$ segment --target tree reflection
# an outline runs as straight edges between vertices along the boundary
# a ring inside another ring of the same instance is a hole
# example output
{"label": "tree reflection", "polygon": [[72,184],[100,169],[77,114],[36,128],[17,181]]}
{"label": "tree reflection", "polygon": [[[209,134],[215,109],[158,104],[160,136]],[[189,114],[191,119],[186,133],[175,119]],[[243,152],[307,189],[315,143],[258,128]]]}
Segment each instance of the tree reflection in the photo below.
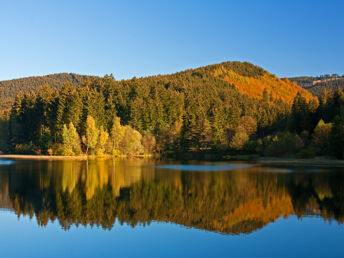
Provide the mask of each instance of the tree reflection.
{"label": "tree reflection", "polygon": [[196,228],[231,234],[250,233],[281,217],[287,217],[294,214],[300,217],[310,215],[320,216],[325,220],[335,220],[342,224],[344,220],[344,175],[339,171],[308,173],[302,171],[293,173],[266,173],[265,168],[255,169],[240,169],[229,172],[195,172],[173,171],[153,168],[154,162],[145,160],[83,161],[82,162],[70,161],[28,163],[0,167],[0,207],[13,209],[18,216],[24,215],[35,216],[39,225],[44,226],[50,221],[58,220],[62,227],[67,230],[72,225],[94,225],[111,230],[116,220],[135,226],[139,224],[145,225],[153,221],[172,222]]}

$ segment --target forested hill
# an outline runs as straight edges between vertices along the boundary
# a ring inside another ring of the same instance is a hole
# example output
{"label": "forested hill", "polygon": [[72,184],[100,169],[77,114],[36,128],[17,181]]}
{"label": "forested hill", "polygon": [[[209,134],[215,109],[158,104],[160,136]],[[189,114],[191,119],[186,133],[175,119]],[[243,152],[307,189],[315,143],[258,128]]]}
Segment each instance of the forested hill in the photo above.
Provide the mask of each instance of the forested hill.
{"label": "forested hill", "polygon": [[339,89],[344,89],[344,75],[340,76],[336,74],[332,74],[334,75],[324,75],[316,77],[305,76],[289,78],[289,80],[296,83],[305,89],[309,91],[314,95],[320,97],[322,94],[324,90],[330,91],[333,92]]}
{"label": "forested hill", "polygon": [[[292,110],[302,109],[302,117],[290,121],[289,126],[291,130],[313,130],[313,124],[308,113],[316,109],[318,101],[312,94],[287,79],[281,79],[259,67],[249,63],[235,62],[227,62],[165,75],[161,75],[117,81],[111,76],[92,78],[76,85],[65,83],[57,90],[47,85],[30,94],[18,94],[12,106],[9,126],[5,137],[9,151],[47,153],[70,155],[82,152],[105,153],[119,152],[125,155],[155,152],[176,152],[233,149],[242,150],[244,145],[257,136],[263,136],[269,133],[284,129]],[[96,140],[89,138],[91,130],[96,136]]]}
{"label": "forested hill", "polygon": [[[235,62],[224,62],[226,63],[216,64],[168,75],[158,76],[154,76],[137,79],[141,83],[152,83],[152,85],[163,82],[167,85],[174,85],[178,88],[191,86],[193,82],[193,78],[198,77],[211,88],[212,81],[217,79],[222,80],[238,89],[239,92],[250,97],[261,99],[263,98],[263,94],[267,93],[268,98],[277,100],[278,99],[286,103],[291,103],[298,92],[305,96],[307,100],[312,99],[311,95],[301,89],[294,83],[290,83],[287,78],[282,80],[260,68],[249,63]],[[43,76],[38,76],[2,81],[0,81],[0,110],[6,110],[10,108],[13,103],[15,96],[21,91],[24,93],[37,92],[40,86],[48,84],[53,88],[59,89],[64,83],[69,82],[76,85],[87,79],[96,78],[93,76],[88,76],[71,73],[60,73]]]}
{"label": "forested hill", "polygon": [[[344,94],[342,90],[326,94],[319,100],[308,91],[287,79],[281,79],[259,67],[249,63],[235,62],[226,62],[166,75],[161,75],[117,81],[112,76],[94,77],[79,83],[72,83],[88,78],[66,75],[65,83],[48,83],[42,79],[42,87],[33,86],[31,93],[18,93],[11,106],[10,115],[0,120],[0,151],[6,152],[47,154],[52,155],[74,155],[82,153],[101,155],[106,154],[139,155],[149,153],[160,153],[179,154],[188,152],[199,153],[249,153],[270,156],[297,155],[301,156],[330,155],[342,159],[344,152],[344,119],[342,113],[344,106]],[[31,89],[23,84],[19,87],[24,91]]]}
{"label": "forested hill", "polygon": [[59,74],[54,74],[43,76],[35,76],[17,79],[10,80],[0,81],[0,110],[4,110],[10,108],[13,103],[15,97],[21,90],[23,93],[30,92],[37,92],[40,86],[45,84],[49,84],[53,88],[57,88],[57,89],[61,87],[63,83],[68,82],[73,83],[71,84],[76,84],[80,83],[86,79],[93,76],[88,76],[71,73],[57,73]]}

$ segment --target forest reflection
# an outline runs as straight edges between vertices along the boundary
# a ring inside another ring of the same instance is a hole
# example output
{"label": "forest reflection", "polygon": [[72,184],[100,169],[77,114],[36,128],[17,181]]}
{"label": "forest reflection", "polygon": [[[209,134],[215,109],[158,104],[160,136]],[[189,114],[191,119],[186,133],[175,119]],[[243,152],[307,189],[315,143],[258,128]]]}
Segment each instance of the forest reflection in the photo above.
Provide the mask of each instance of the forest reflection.
{"label": "forest reflection", "polygon": [[154,161],[144,160],[114,160],[109,161],[67,161],[20,163],[7,166],[0,166],[0,208],[12,209],[18,216],[25,215],[36,217],[38,225],[45,226],[50,221],[57,220],[66,231],[73,225],[96,225],[106,229],[111,229],[116,221],[134,226],[139,224],[146,225],[153,221],[175,223],[190,227],[229,234],[249,233],[275,221],[279,218],[295,214],[299,217],[312,215],[321,216],[324,220],[344,222],[344,173],[336,170],[312,172],[301,170],[290,173],[271,172],[268,168],[243,168],[225,172],[204,172],[174,171],[154,168]]}

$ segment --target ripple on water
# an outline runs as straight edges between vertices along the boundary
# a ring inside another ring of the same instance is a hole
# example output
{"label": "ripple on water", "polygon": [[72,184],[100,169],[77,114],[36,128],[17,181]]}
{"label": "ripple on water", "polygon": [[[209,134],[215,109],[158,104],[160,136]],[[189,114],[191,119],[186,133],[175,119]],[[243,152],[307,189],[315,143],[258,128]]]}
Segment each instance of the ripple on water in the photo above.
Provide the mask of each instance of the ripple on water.
{"label": "ripple on water", "polygon": [[155,166],[155,168],[166,169],[174,170],[191,171],[225,171],[242,168],[248,168],[252,166],[253,165],[247,164],[232,164],[204,165],[186,165],[180,164],[182,165],[161,165]]}
{"label": "ripple on water", "polygon": [[10,165],[16,163],[12,160],[6,160],[0,159],[0,165]]}

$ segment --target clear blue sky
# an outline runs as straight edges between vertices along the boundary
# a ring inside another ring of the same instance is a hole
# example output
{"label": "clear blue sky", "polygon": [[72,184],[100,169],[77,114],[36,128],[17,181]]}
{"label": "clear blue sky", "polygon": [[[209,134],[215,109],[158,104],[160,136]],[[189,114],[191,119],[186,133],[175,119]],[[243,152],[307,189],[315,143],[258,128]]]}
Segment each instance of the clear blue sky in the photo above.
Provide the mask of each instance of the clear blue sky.
{"label": "clear blue sky", "polygon": [[97,75],[112,74],[118,79],[149,75],[171,73],[188,68],[232,60],[248,61],[258,65],[279,76],[314,75],[330,73],[344,74],[344,1],[319,1],[315,0],[303,1],[262,0],[258,1],[201,1],[176,0],[172,1],[103,1],[99,0],[89,1],[68,1],[54,0],[30,1],[0,0],[0,80],[36,75],[64,72]]}

